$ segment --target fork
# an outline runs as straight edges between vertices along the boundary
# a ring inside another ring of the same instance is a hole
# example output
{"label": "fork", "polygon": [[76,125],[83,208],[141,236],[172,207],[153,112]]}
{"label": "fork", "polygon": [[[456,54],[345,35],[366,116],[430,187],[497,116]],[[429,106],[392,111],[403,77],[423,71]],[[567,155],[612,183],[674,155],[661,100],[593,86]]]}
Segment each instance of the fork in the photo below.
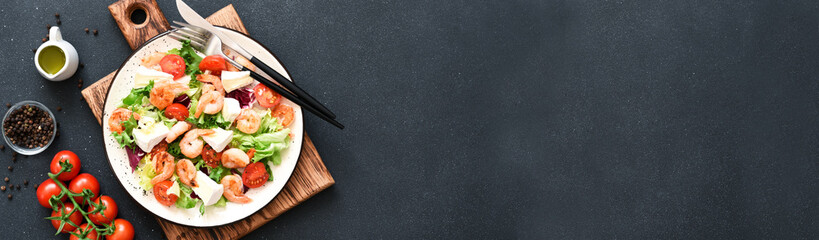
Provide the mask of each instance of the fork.
{"label": "fork", "polygon": [[299,97],[275,83],[259,74],[249,69],[226,55],[223,50],[224,46],[222,44],[221,39],[205,30],[185,23],[174,21],[174,23],[181,26],[172,26],[173,30],[169,33],[169,37],[178,40],[190,40],[190,43],[193,48],[208,55],[220,55],[231,65],[243,71],[249,71],[251,77],[293,102],[303,107],[310,112],[339,128],[344,129],[343,125],[334,119],[336,117],[328,110],[322,111],[312,104],[308,103],[304,98]]}

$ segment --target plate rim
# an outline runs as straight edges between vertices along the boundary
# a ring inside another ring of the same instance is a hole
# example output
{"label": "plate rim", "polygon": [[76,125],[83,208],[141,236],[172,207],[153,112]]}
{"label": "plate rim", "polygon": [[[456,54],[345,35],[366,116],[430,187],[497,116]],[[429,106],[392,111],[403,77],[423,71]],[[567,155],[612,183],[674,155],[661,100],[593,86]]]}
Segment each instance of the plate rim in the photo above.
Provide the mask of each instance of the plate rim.
{"label": "plate rim", "polygon": [[[108,165],[114,176],[117,180],[118,184],[137,205],[154,216],[173,223],[189,227],[204,228],[209,228],[225,226],[244,220],[254,215],[266,207],[282,193],[295,172],[302,154],[301,148],[298,152],[295,165],[283,187],[279,191],[272,199],[263,206],[245,217],[233,221],[220,224],[204,226],[198,226],[176,221],[159,216],[142,204],[129,192],[120,179],[116,176],[116,172],[111,161],[108,156],[109,155],[107,147],[103,147]],[[105,107],[108,101],[108,96],[115,81],[119,75],[120,71],[137,52],[152,42],[164,36],[176,31],[175,29],[170,29],[147,40],[126,57],[122,64],[117,68],[116,73],[109,84],[105,94],[105,100],[103,101],[101,118],[105,116]],[[259,41],[247,34],[225,27],[216,24],[215,27],[221,30],[228,30],[239,34],[255,42],[259,45],[267,52],[282,66],[290,81],[295,82],[287,69],[278,57],[266,46]],[[303,149],[306,131],[302,126],[302,141],[301,146]],[[104,126],[102,126],[101,133],[104,140],[105,136]],[[101,126],[104,120],[100,119]]]}

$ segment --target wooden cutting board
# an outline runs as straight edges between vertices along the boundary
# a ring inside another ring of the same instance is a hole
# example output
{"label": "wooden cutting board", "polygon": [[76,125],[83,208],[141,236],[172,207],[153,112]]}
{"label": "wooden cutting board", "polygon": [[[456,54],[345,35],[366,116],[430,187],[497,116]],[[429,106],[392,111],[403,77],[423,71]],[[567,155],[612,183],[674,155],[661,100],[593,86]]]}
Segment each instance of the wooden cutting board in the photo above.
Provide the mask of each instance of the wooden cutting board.
{"label": "wooden cutting board", "polygon": [[[168,239],[237,239],[260,227],[271,220],[321,191],[334,184],[334,180],[325,166],[310,138],[305,133],[299,160],[291,177],[280,193],[266,206],[252,215],[242,220],[224,226],[207,228],[200,228],[184,226],[156,217]],[[133,50],[154,36],[169,29],[169,24],[158,7],[155,0],[123,0],[110,5],[109,9]],[[114,71],[83,90],[82,95],[100,124],[104,102],[116,71]],[[212,24],[230,28],[246,34],[247,30],[232,5],[228,5],[207,18]],[[144,10],[147,14],[146,23],[136,24],[130,21],[131,12],[138,9]]]}

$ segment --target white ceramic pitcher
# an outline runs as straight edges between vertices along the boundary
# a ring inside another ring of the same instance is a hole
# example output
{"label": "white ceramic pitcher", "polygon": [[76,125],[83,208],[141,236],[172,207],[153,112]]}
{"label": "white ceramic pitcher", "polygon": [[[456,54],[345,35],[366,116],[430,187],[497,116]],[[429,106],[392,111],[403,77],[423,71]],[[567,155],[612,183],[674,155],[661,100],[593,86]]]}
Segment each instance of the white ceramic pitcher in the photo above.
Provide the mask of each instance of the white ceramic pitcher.
{"label": "white ceramic pitcher", "polygon": [[[77,70],[79,63],[78,54],[75,48],[67,41],[63,40],[58,26],[54,26],[49,29],[49,40],[39,46],[35,54],[34,62],[39,73],[45,78],[52,81],[61,81],[70,78]],[[65,56],[65,63],[59,71],[54,74],[49,74],[40,66],[39,59],[41,52],[45,47],[54,46],[62,50],[62,52]]]}

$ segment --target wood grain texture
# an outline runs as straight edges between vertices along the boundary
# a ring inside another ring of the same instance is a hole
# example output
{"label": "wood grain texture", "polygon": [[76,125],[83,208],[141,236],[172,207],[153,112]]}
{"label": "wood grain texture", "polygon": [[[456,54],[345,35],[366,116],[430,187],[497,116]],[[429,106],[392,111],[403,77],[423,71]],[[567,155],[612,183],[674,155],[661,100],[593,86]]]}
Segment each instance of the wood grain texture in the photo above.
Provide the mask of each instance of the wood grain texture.
{"label": "wood grain texture", "polygon": [[[115,20],[132,50],[140,46],[150,38],[168,30],[170,26],[164,15],[158,6],[155,0],[121,0],[108,6],[110,12]],[[130,18],[132,12],[139,9],[146,11],[146,17],[145,22],[138,24],[132,22]]]}
{"label": "wood grain texture", "polygon": [[[183,226],[157,217],[160,226],[168,239],[236,239],[242,237],[304,201],[309,198],[334,184],[334,180],[325,166],[310,138],[305,131],[301,153],[297,164],[292,175],[280,193],[266,206],[249,217],[231,224],[209,228],[200,228]],[[101,123],[104,101],[111,82],[116,71],[104,77],[81,92],[97,120]],[[232,5],[228,5],[207,18],[212,24],[227,27],[247,34],[247,30]],[[151,35],[140,42],[138,46],[150,39]]]}

